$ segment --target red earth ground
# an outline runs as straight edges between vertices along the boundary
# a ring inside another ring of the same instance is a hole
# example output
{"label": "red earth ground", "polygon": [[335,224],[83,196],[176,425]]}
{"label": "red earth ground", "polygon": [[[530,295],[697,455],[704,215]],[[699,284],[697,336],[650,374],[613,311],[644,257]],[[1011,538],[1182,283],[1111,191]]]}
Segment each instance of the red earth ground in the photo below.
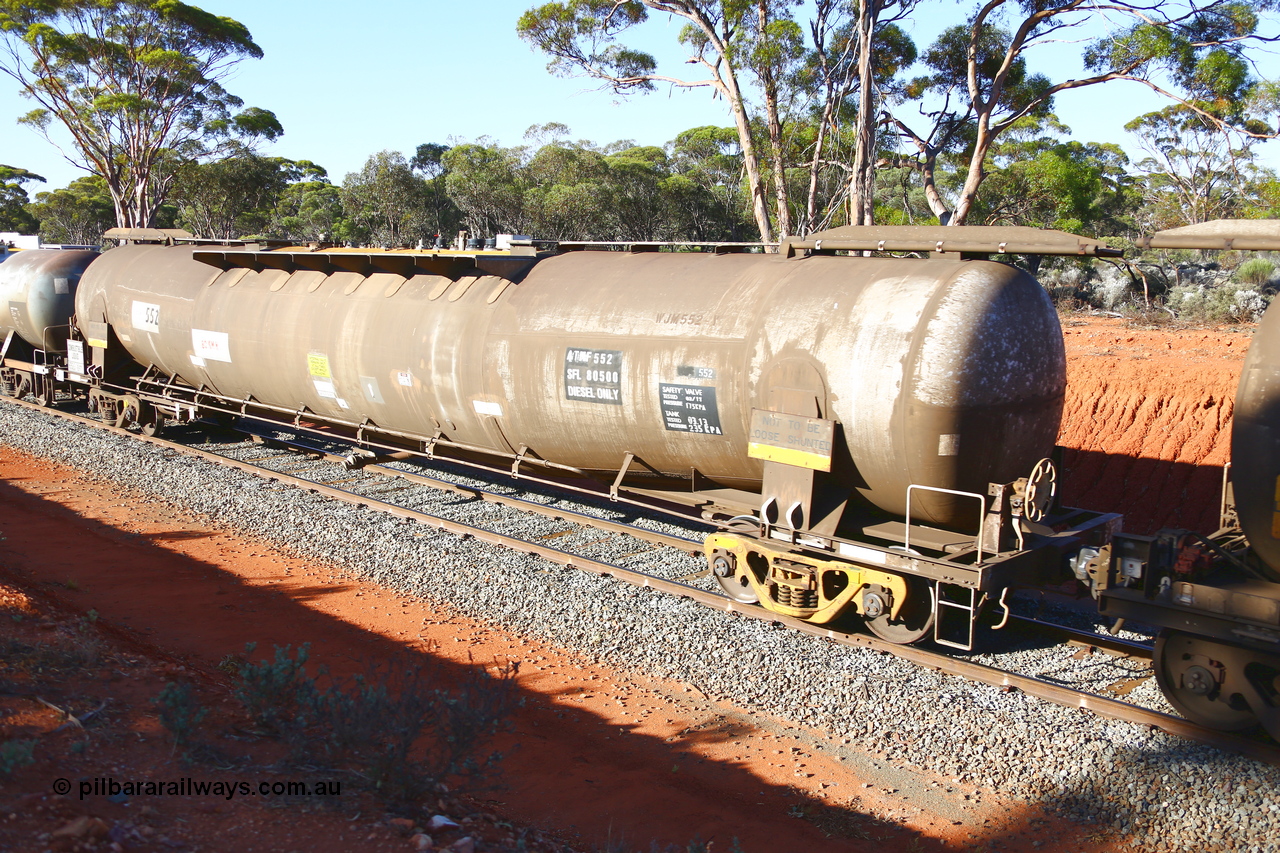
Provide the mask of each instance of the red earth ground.
{"label": "red earth ground", "polygon": [[[730,851],[735,837],[744,851],[907,851],[1068,849],[1085,851],[1117,849],[1124,839],[1046,817],[1034,805],[1002,799],[998,793],[901,770],[902,784],[885,784],[897,771],[883,754],[842,763],[821,734],[711,701],[695,687],[615,670],[283,553],[175,507],[0,446],[0,739],[35,739],[34,763],[0,778],[0,850],[426,850],[421,831],[434,813],[448,814],[464,825],[431,836],[437,850],[474,837],[478,850],[499,849],[520,835],[530,850],[637,850],[699,838],[716,851]],[[393,809],[347,784],[340,796],[307,801],[249,796],[136,796],[123,801],[92,793],[93,780],[220,780],[251,783],[304,780],[325,775],[313,767],[279,770],[280,747],[254,733],[232,699],[232,677],[217,666],[251,642],[261,649],[311,642],[311,660],[343,675],[368,660],[428,659],[455,676],[468,667],[518,662],[521,706],[497,746],[506,755],[490,788]],[[1170,523],[1209,531],[1215,524],[1234,390],[1250,329],[1140,329],[1120,321],[1065,318],[1070,387],[1061,442],[1068,448],[1065,498],[1073,504],[1126,513],[1126,529],[1141,532]],[[200,726],[218,759],[186,762],[159,721],[155,698],[167,682],[188,682],[211,713]],[[53,793],[57,778],[72,782],[69,795]]]}

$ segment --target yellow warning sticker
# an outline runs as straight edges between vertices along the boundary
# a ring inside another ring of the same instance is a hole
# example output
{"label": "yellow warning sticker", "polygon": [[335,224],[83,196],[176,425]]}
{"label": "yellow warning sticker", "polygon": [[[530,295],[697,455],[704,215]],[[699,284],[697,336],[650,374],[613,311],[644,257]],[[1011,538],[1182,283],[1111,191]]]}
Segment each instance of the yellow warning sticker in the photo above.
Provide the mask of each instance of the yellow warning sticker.
{"label": "yellow warning sticker", "polygon": [[323,379],[332,379],[331,369],[327,355],[315,353],[311,353],[307,356],[309,372],[310,376]]}

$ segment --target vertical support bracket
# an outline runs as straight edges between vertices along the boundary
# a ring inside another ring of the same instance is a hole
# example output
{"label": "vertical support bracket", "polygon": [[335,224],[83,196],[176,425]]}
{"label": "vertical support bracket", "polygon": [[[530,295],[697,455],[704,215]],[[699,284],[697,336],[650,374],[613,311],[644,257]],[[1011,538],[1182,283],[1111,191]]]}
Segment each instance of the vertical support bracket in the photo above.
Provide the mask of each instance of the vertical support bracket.
{"label": "vertical support bracket", "polygon": [[636,459],[634,453],[628,451],[624,456],[623,463],[618,472],[610,488],[609,496],[611,501],[616,501],[618,497],[619,488],[629,469],[632,463]]}
{"label": "vertical support bracket", "polygon": [[518,479],[520,476],[519,469],[521,464],[524,460],[525,456],[529,449],[527,445],[521,445],[519,450],[515,456],[512,463],[511,472],[512,477]]}

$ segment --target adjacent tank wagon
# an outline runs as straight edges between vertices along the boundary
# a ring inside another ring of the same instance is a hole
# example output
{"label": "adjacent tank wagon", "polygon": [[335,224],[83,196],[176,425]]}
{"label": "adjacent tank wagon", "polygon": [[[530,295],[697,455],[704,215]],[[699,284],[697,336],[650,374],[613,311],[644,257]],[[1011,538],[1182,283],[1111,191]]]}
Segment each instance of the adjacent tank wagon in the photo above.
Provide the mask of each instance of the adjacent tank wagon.
{"label": "adjacent tank wagon", "polygon": [[[1162,628],[1155,648],[1155,674],[1165,695],[1180,712],[1203,725],[1222,730],[1246,730],[1261,725],[1280,741],[1280,444],[1280,308],[1273,302],[1256,330],[1245,360],[1235,400],[1229,482],[1225,478],[1220,529],[1212,534],[1182,530],[1162,530],[1151,536],[1118,534],[1088,575],[1103,614]],[[1143,241],[1151,248],[1280,251],[1280,229],[1275,221],[1223,220],[1160,232]]]}
{"label": "adjacent tank wagon", "polygon": [[97,251],[48,249],[34,249],[15,253],[0,266],[0,387],[12,395],[23,396],[30,392],[44,403],[52,401],[54,385],[59,382],[58,365],[70,334],[76,289],[81,276],[98,256]]}

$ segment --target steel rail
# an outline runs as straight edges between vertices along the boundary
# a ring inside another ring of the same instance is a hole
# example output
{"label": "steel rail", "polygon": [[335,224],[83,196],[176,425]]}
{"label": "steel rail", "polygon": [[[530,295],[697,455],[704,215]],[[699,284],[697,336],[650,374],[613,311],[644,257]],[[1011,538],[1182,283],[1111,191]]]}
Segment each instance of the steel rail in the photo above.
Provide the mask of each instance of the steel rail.
{"label": "steel rail", "polygon": [[1093,694],[1031,676],[1007,672],[982,664],[961,660],[913,646],[895,645],[867,635],[847,634],[768,611],[756,605],[744,605],[722,595],[555,549],[309,481],[164,439],[140,435],[81,416],[6,397],[6,401],[33,410],[133,438],[259,476],[270,478],[347,503],[374,509],[444,531],[541,558],[566,568],[573,568],[687,598],[708,607],[783,626],[836,643],[886,653],[928,669],[1001,688],[1013,689],[1068,708],[1081,708],[1100,716],[1141,725],[1280,767],[1280,748],[1252,739],[1207,728],[1178,717]]}
{"label": "steel rail", "polygon": [[1032,626],[1041,631],[1057,634],[1071,644],[1097,648],[1117,655],[1151,659],[1154,652],[1153,644],[1072,628],[1031,617],[1012,615],[1010,622]]}

